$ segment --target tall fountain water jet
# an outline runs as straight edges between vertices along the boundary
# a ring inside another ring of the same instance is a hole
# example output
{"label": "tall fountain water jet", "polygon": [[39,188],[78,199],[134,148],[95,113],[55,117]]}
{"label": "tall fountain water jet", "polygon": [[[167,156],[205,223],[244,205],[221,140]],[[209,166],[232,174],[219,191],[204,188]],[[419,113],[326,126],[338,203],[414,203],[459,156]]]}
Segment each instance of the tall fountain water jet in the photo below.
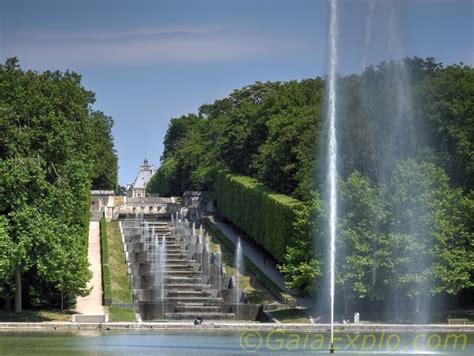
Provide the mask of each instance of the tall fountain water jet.
{"label": "tall fountain water jet", "polygon": [[236,247],[235,257],[236,279],[236,301],[235,299],[236,305],[236,316],[238,319],[239,315],[239,311],[240,295],[241,294],[240,287],[240,280],[241,272],[243,257],[241,246],[241,240],[239,236],[238,239]]}
{"label": "tall fountain water jet", "polygon": [[329,189],[329,218],[330,240],[330,319],[331,326],[330,333],[330,352],[334,353],[334,316],[335,280],[336,235],[337,213],[337,147],[336,124],[336,85],[337,53],[336,41],[337,31],[337,0],[330,0],[329,43],[329,65],[328,88],[328,109],[329,131],[328,153],[329,157],[328,175]]}
{"label": "tall fountain water jet", "polygon": [[372,25],[373,18],[375,5],[375,0],[368,0],[368,10],[365,27],[365,41],[364,52],[362,62],[362,69],[364,70],[367,65],[368,55],[368,53],[371,41]]}

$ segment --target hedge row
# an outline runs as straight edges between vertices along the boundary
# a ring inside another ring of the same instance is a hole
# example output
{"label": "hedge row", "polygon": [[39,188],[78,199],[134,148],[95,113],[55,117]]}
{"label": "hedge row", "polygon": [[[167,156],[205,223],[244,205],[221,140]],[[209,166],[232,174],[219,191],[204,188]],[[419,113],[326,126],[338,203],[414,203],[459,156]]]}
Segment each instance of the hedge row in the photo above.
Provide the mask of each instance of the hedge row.
{"label": "hedge row", "polygon": [[286,247],[292,244],[294,236],[293,225],[299,210],[304,209],[304,204],[300,201],[282,194],[277,194],[261,183],[251,177],[234,175],[221,170],[217,176],[215,187],[218,210],[236,226],[242,230],[251,238],[261,245],[279,262],[283,262]]}
{"label": "hedge row", "polygon": [[104,305],[110,306],[112,303],[112,297],[111,282],[109,264],[108,244],[107,239],[107,223],[105,218],[101,218],[100,223],[100,238],[102,269],[102,279],[103,297],[103,301]]}

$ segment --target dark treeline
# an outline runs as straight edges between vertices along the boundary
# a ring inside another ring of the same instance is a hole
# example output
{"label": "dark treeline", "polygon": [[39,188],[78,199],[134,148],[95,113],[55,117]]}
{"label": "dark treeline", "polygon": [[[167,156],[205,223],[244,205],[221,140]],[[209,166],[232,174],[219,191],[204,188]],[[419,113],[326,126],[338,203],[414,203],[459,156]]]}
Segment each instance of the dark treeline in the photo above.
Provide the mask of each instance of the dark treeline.
{"label": "dark treeline", "polygon": [[76,296],[87,294],[86,284],[90,276],[87,257],[87,243],[91,189],[117,189],[117,159],[111,131],[113,120],[102,113],[91,109],[94,100],[94,93],[83,88],[80,75],[72,72],[46,71],[42,73],[21,70],[16,59],[12,58],[0,66],[0,303],[9,309],[14,298],[16,311],[22,306],[70,306]]}
{"label": "dark treeline", "polygon": [[[462,64],[444,67],[433,59],[407,58],[400,62],[384,62],[375,67],[368,67],[362,74],[342,77],[338,80],[339,200],[339,208],[337,285],[347,307],[378,301],[387,309],[411,301],[420,309],[420,302],[436,294],[458,294],[473,286],[474,256],[474,149],[474,69]],[[324,77],[300,81],[257,83],[233,92],[228,97],[200,107],[199,112],[172,119],[165,137],[161,166],[147,188],[151,192],[167,195],[180,195],[186,190],[213,190],[217,172],[222,169],[256,178],[274,190],[303,201],[313,213],[311,219],[297,222],[304,238],[287,247],[286,258],[280,267],[290,288],[299,288],[307,293],[323,289],[322,277],[327,269],[325,254],[326,221],[323,200],[325,177]]]}

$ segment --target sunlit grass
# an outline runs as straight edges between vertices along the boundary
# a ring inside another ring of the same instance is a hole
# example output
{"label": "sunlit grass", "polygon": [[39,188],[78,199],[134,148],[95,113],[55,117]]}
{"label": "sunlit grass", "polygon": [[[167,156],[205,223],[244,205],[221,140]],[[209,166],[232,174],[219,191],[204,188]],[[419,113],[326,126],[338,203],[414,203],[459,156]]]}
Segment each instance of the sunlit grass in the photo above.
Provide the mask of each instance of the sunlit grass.
{"label": "sunlit grass", "polygon": [[[109,260],[110,280],[111,278],[112,302],[114,304],[132,304],[133,300],[125,258],[119,225],[117,221],[107,222],[107,233]],[[122,321],[125,322],[131,322],[135,321],[135,310],[131,308],[111,306],[107,308],[109,321],[116,322]]]}
{"label": "sunlit grass", "polygon": [[116,307],[112,306],[107,308],[110,323],[111,322],[133,322],[136,320],[135,315],[135,311],[132,309],[128,308]]}
{"label": "sunlit grass", "polygon": [[131,291],[123,247],[118,222],[113,221],[107,223],[108,251],[109,249],[109,266],[111,279],[112,295],[113,304],[132,303],[132,291]]}

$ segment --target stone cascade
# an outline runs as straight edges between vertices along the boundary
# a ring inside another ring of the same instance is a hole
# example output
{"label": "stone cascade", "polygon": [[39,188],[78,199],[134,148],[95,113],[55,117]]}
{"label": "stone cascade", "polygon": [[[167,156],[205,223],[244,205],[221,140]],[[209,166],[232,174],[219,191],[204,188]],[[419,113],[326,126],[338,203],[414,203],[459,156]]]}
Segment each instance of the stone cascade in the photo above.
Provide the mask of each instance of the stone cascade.
{"label": "stone cascade", "polygon": [[178,220],[173,217],[171,222],[143,220],[139,218],[121,221],[121,227],[129,274],[133,290],[135,307],[143,320],[193,320],[200,317],[206,320],[222,320],[237,319],[236,314],[231,306],[232,300],[239,299],[232,279],[224,275],[220,251],[213,252],[209,251],[209,244],[202,232],[196,233],[196,229],[187,222]]}

